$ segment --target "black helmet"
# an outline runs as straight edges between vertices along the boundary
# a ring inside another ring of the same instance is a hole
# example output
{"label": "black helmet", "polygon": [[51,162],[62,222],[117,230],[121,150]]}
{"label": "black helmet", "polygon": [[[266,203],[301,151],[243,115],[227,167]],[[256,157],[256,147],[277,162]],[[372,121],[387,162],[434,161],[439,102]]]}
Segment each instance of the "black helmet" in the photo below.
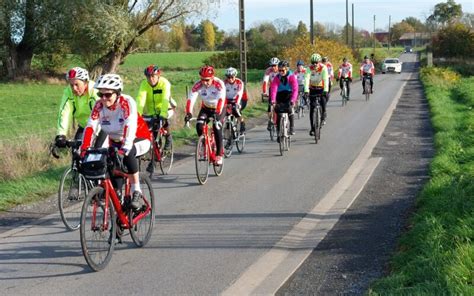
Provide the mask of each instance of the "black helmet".
{"label": "black helmet", "polygon": [[342,61],[345,62],[349,61],[348,60],[347,57],[344,57]]}
{"label": "black helmet", "polygon": [[283,60],[279,62],[278,67],[280,68],[287,67],[288,69],[289,65],[289,62],[285,60]]}
{"label": "black helmet", "polygon": [[370,58],[366,55],[365,54],[364,59],[368,59]]}

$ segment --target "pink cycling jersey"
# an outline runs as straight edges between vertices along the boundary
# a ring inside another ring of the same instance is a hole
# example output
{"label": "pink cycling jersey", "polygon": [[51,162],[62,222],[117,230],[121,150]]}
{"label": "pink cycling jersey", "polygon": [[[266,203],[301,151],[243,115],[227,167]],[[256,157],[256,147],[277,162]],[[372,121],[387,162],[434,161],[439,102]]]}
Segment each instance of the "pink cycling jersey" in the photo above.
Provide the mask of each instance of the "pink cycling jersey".
{"label": "pink cycling jersey", "polygon": [[212,84],[208,87],[200,81],[196,82],[193,87],[187,101],[186,109],[186,113],[191,113],[195,102],[199,95],[202,100],[202,105],[210,109],[215,109],[218,114],[222,113],[223,108],[223,104],[226,96],[226,89],[224,83],[220,78],[214,77]]}
{"label": "pink cycling jersey", "polygon": [[[296,76],[292,73],[290,71],[287,75],[287,82],[285,83],[289,84],[283,89],[292,91],[290,102],[293,104],[297,101],[298,93],[298,84]],[[281,88],[281,82],[280,75],[274,77],[271,84],[270,89],[271,87],[271,97],[270,99],[272,104],[275,104],[278,90]]]}

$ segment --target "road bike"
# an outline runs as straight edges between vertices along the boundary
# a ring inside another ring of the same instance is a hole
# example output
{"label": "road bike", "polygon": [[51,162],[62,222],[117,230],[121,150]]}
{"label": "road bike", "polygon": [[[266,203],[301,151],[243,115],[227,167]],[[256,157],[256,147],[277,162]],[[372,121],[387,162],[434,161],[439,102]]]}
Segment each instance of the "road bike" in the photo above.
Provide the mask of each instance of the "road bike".
{"label": "road bike", "polygon": [[[88,179],[99,180],[99,185],[91,189],[84,202],[82,207],[80,225],[80,238],[82,251],[88,265],[94,271],[99,271],[105,268],[110,261],[115,247],[116,239],[120,242],[125,230],[128,230],[134,243],[137,247],[142,247],[147,244],[151,236],[155,219],[155,202],[153,189],[150,180],[146,174],[141,173],[139,178],[142,191],[143,203],[139,209],[131,209],[131,187],[129,177],[124,171],[123,164],[116,148],[88,149],[81,166],[81,173]],[[124,186],[114,184],[125,183]]]}
{"label": "road bike", "polygon": [[[80,225],[80,206],[86,197],[88,193],[92,188],[94,184],[91,180],[87,180],[79,171],[80,163],[80,158],[78,152],[82,140],[66,140],[66,147],[70,148],[71,158],[71,165],[63,172],[60,182],[58,192],[58,206],[61,219],[67,229],[73,231],[79,229]],[[51,154],[56,158],[60,158],[58,151],[58,147],[52,144],[50,148]]]}
{"label": "road bike", "polygon": [[245,146],[245,142],[246,138],[245,133],[240,133],[240,123],[233,113],[233,105],[229,103],[226,107],[226,116],[224,120],[223,130],[224,148],[224,154],[227,158],[231,156],[233,149],[234,143],[239,153],[243,152]]}
{"label": "road bike", "polygon": [[159,164],[161,172],[165,175],[170,172],[173,164],[174,156],[173,142],[169,143],[168,149],[164,149],[165,147],[165,142],[168,135],[168,131],[163,125],[163,120],[158,117],[159,116],[155,116],[149,119],[152,121],[151,129],[153,137],[152,142],[152,146],[148,153],[140,158],[141,159],[140,163],[141,171],[143,171],[142,168],[144,168],[149,173],[149,177],[152,178],[158,164]]}
{"label": "road bike", "polygon": [[370,78],[373,76],[370,74],[364,74],[364,78],[363,76],[364,82],[364,89],[365,97],[366,101],[368,101],[370,97],[371,90],[370,83]]}
{"label": "road bike", "polygon": [[282,110],[280,106],[276,105],[277,110],[279,119],[278,141],[279,145],[280,155],[283,156],[284,152],[285,151],[289,151],[291,143],[291,137],[289,133],[289,117],[287,112],[286,111],[288,110]]}
{"label": "road bike", "polygon": [[341,78],[343,87],[342,86],[341,92],[342,102],[342,106],[344,106],[346,105],[348,100],[349,100],[348,88],[349,78],[347,77],[343,78]]}
{"label": "road bike", "polygon": [[[203,185],[207,182],[209,173],[209,166],[212,165],[215,173],[218,177],[222,174],[224,166],[224,161],[221,165],[217,164],[217,151],[214,134],[213,128],[208,126],[210,121],[212,125],[217,124],[217,120],[211,116],[204,122],[202,135],[198,139],[196,144],[195,157],[195,161],[196,175],[199,183]],[[190,121],[186,122],[186,126],[189,127],[189,122]],[[196,118],[192,118],[189,120],[196,120]]]}
{"label": "road bike", "polygon": [[276,131],[277,115],[275,111],[274,113],[274,109],[272,105],[271,108],[271,112],[272,120],[270,121],[269,130],[271,142],[275,140],[277,136]]}
{"label": "road bike", "polygon": [[[322,93],[319,93],[315,95],[314,100],[315,107],[313,111],[313,118],[313,123],[312,130],[314,131],[314,135],[315,143],[317,144],[320,139],[322,124],[323,120],[322,119],[322,111],[320,103],[320,101],[322,98]],[[311,104],[313,104],[313,101],[311,101]]]}

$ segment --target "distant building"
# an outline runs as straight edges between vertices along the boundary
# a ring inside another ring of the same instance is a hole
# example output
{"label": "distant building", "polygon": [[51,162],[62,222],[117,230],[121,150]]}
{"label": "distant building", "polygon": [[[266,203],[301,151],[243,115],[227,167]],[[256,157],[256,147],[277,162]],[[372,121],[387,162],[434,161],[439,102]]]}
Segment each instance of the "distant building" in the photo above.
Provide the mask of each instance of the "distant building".
{"label": "distant building", "polygon": [[375,39],[379,42],[383,44],[387,44],[389,40],[389,32],[375,32]]}
{"label": "distant building", "polygon": [[430,33],[426,32],[410,32],[408,33],[404,33],[399,39],[400,44],[403,46],[409,46],[413,47],[418,46],[422,46],[427,44],[431,42],[431,37]]}

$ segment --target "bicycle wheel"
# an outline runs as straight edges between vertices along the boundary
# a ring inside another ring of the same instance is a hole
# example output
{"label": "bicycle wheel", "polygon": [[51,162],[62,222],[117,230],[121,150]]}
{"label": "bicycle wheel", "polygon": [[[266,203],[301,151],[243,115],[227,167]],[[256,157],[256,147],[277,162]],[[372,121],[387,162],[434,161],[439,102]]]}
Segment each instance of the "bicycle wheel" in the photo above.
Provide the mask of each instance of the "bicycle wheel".
{"label": "bicycle wheel", "polygon": [[154,173],[156,169],[157,163],[155,154],[155,150],[157,149],[156,143],[152,143],[151,147],[150,147],[149,151],[140,157],[140,171],[144,173],[148,174],[149,178],[152,178]]}
{"label": "bicycle wheel", "polygon": [[88,265],[94,271],[98,271],[104,269],[111,260],[115,244],[116,232],[116,225],[115,212],[109,200],[108,209],[105,208],[105,190],[101,187],[94,187],[89,193],[84,201],[81,214],[80,237],[82,251]]}
{"label": "bicycle wheel", "polygon": [[[129,221],[131,225],[130,229],[129,229],[131,237],[133,241],[137,247],[141,247],[145,246],[148,242],[152,234],[155,218],[155,203],[154,192],[151,183],[150,179],[145,174],[140,174],[140,181],[142,192],[142,194],[145,204],[143,208],[135,211],[131,210],[129,212]],[[139,221],[133,221],[137,219],[138,217]]]}
{"label": "bicycle wheel", "polygon": [[221,165],[218,165],[214,163],[213,166],[214,171],[216,175],[217,176],[218,176],[222,175],[224,166],[224,160]]}
{"label": "bicycle wheel", "polygon": [[79,229],[80,225],[81,207],[82,203],[86,197],[88,192],[87,181],[84,176],[79,173],[76,169],[68,168],[62,175],[58,192],[58,204],[61,218],[67,229],[72,231]]}
{"label": "bicycle wheel", "polygon": [[160,163],[159,161],[161,172],[165,175],[169,173],[171,169],[173,164],[174,154],[173,142],[169,142],[169,149],[165,150],[164,148],[165,144],[165,137],[161,135],[159,144],[160,149],[159,150],[161,158]]}
{"label": "bicycle wheel", "polygon": [[280,128],[278,134],[279,139],[279,143],[280,155],[283,156],[285,149],[285,141],[284,130],[285,126],[284,121],[284,117],[282,116],[280,116]]}
{"label": "bicycle wheel", "polygon": [[[240,134],[240,132],[238,136],[238,137],[235,143],[236,145],[237,151],[240,153],[242,153],[245,147],[246,137],[245,133]],[[240,129],[240,125],[239,123],[239,127]]]}
{"label": "bicycle wheel", "polygon": [[321,119],[321,114],[320,107],[318,106],[314,108],[313,124],[314,126],[314,135],[315,143],[317,144],[320,138]]}
{"label": "bicycle wheel", "polygon": [[232,127],[230,123],[228,122],[223,132],[224,150],[224,156],[227,158],[231,156],[233,148],[233,142],[232,131]]}
{"label": "bicycle wheel", "polygon": [[206,146],[206,140],[204,135],[201,135],[198,140],[196,146],[195,161],[196,173],[198,181],[201,185],[205,184],[207,182],[209,171],[209,155],[208,150]]}

